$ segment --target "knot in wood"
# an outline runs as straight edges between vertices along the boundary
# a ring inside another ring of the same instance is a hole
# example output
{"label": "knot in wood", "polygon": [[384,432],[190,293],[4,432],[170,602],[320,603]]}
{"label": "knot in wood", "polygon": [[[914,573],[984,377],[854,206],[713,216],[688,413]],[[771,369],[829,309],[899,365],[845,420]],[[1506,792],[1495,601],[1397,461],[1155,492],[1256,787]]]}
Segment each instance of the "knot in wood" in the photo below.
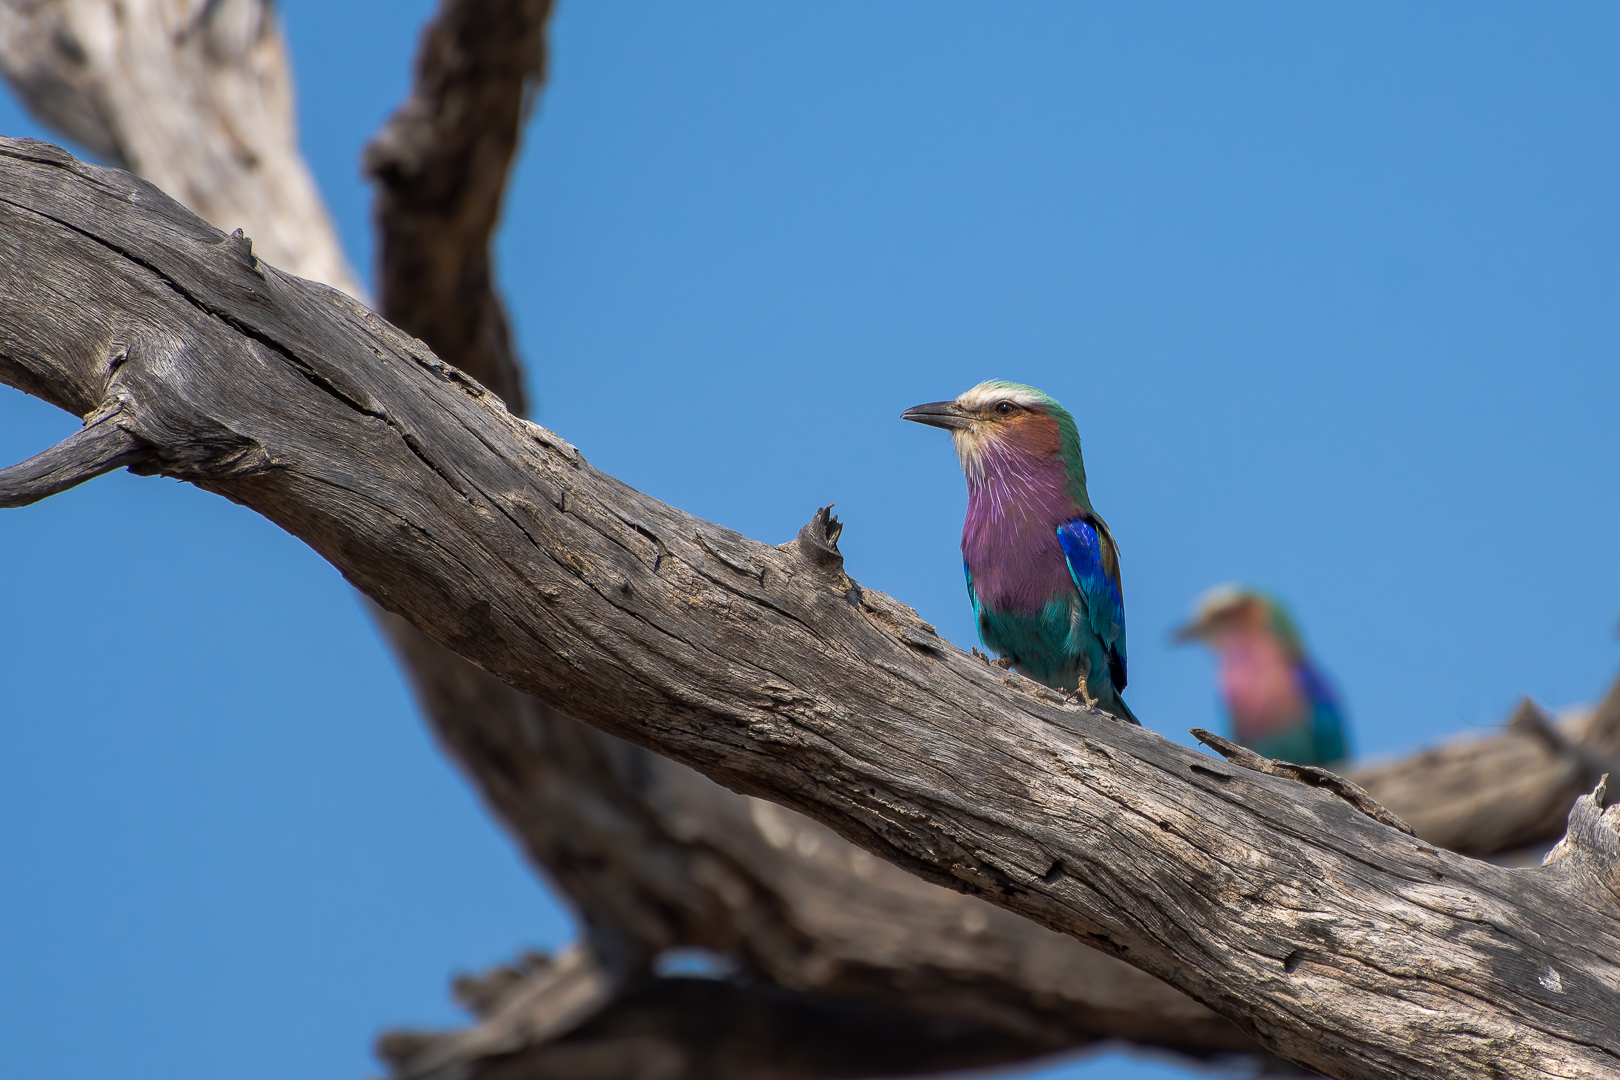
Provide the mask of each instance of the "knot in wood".
{"label": "knot in wood", "polygon": [[799,531],[796,544],[796,552],[811,564],[824,569],[842,570],[843,557],[837,546],[843,527],[837,516],[831,513],[833,503],[817,510],[814,516]]}

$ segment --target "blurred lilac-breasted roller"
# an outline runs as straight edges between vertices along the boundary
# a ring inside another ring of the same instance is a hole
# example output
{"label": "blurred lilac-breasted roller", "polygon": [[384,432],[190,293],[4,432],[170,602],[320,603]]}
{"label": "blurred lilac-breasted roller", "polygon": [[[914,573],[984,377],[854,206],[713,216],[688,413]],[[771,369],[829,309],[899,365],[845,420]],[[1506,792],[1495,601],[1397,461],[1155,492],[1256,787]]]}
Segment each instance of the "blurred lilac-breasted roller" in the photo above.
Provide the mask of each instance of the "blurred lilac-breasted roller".
{"label": "blurred lilac-breasted roller", "polygon": [[1087,702],[1125,721],[1139,723],[1120,696],[1126,685],[1126,633],[1118,552],[1114,539],[1089,500],[1078,432],[1072,416],[1051,396],[1026,385],[992,379],[975,386],[954,400],[920,405],[905,411],[901,418],[950,430],[968,486],[969,500],[961,544],[968,589],[982,642],[1018,671],[1050,687],[1079,695]]}
{"label": "blurred lilac-breasted roller", "polygon": [[1233,585],[1221,585],[1207,592],[1197,603],[1193,619],[1175,633],[1178,640],[1201,640],[1217,655],[1219,689],[1236,741],[1267,757],[1304,765],[1329,766],[1348,756],[1344,713],[1332,686],[1309,657],[1292,619],[1281,603],[1263,593]]}

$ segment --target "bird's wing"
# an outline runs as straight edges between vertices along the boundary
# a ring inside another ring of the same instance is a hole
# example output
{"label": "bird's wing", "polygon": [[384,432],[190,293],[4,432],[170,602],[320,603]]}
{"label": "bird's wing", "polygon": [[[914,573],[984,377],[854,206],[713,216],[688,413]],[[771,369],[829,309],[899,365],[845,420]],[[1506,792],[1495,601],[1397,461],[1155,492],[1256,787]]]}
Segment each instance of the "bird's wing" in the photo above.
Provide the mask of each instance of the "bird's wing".
{"label": "bird's wing", "polygon": [[1073,580],[1085,603],[1090,627],[1104,645],[1108,658],[1112,680],[1117,691],[1126,687],[1126,646],[1124,609],[1117,547],[1102,519],[1093,514],[1086,514],[1061,525],[1056,531]]}
{"label": "bird's wing", "polygon": [[1311,706],[1311,728],[1319,755],[1324,761],[1330,763],[1348,756],[1348,734],[1341,702],[1333,686],[1309,658],[1302,658],[1295,667],[1299,682]]}
{"label": "bird's wing", "polygon": [[1313,705],[1326,706],[1336,712],[1341,712],[1337,694],[1331,684],[1316,666],[1307,658],[1302,657],[1295,663],[1301,688]]}

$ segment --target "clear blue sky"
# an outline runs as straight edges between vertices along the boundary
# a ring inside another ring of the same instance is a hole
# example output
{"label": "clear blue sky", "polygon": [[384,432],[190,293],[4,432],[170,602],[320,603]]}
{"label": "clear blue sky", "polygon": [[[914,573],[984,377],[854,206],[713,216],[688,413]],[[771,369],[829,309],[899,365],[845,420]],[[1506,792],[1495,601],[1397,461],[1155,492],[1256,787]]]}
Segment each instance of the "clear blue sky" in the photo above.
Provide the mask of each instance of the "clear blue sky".
{"label": "clear blue sky", "polygon": [[[961,646],[974,642],[956,548],[965,492],[944,435],[898,421],[900,410],[996,375],[1041,385],[1078,416],[1095,500],[1123,546],[1134,710],[1171,738],[1217,722],[1210,661],[1165,639],[1199,590],[1235,577],[1281,592],[1345,691],[1363,753],[1391,754],[1498,721],[1524,692],[1556,707],[1595,699],[1618,668],[1620,329],[1620,6],[1594,3],[1019,3],[640,4],[563,0],[554,33],[554,78],[531,128],[500,242],[500,266],[543,422],[577,443],[594,463],[660,498],[769,542],[788,540],[819,503],[837,502],[851,571],[912,605]],[[443,991],[450,973],[567,940],[573,931],[423,732],[391,664],[340,577],[305,548],[245,510],[171,481],[115,475],[0,519],[0,1040],[18,1077],[360,1078],[377,1028],[456,1021]],[[356,172],[359,147],[401,96],[424,0],[284,0],[308,152],[358,265],[369,263],[367,193]],[[18,461],[71,431],[75,419],[0,389],[0,461]],[[1113,1057],[1050,1074],[1076,1080],[1183,1075]],[[5,100],[0,131],[39,133]]]}

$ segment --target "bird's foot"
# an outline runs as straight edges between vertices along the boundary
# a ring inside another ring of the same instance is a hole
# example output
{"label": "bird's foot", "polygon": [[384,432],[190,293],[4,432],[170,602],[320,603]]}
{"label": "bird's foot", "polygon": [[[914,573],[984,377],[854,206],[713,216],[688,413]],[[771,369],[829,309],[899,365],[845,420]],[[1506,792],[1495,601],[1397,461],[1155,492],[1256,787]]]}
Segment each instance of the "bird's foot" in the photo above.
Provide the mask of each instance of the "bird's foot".
{"label": "bird's foot", "polygon": [[1077,696],[1084,702],[1087,707],[1096,708],[1098,704],[1098,700],[1090,695],[1087,686],[1086,679],[1082,677],[1079,681]]}

